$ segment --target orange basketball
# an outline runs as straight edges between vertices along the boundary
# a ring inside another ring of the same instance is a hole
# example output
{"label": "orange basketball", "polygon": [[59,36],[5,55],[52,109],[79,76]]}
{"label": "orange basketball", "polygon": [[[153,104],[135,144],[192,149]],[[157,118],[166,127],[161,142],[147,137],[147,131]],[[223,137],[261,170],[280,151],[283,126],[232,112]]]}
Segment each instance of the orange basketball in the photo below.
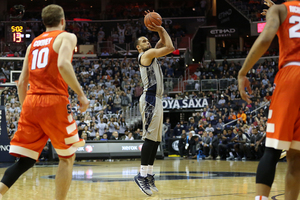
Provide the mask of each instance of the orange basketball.
{"label": "orange basketball", "polygon": [[152,23],[153,21],[156,25],[160,26],[162,23],[162,19],[160,15],[158,13],[154,12],[149,12],[144,18],[144,23],[147,28],[149,24],[150,25],[154,25]]}

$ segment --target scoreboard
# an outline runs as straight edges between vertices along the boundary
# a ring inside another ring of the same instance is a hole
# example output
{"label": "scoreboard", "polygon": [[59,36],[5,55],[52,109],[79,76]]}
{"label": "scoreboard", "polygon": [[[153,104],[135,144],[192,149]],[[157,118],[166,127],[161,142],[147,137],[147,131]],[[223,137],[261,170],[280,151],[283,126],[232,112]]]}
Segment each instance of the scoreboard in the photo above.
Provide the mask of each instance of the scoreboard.
{"label": "scoreboard", "polygon": [[5,23],[5,39],[6,43],[11,44],[22,44],[25,42],[26,38],[26,23],[22,22],[9,22]]}

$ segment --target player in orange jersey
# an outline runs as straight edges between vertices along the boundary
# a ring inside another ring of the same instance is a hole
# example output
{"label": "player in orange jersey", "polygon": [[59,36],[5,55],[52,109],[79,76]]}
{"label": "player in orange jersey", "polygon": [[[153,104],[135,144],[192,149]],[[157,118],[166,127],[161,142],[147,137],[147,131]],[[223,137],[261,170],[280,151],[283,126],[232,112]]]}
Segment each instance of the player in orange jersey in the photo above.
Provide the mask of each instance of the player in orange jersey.
{"label": "player in orange jersey", "polygon": [[256,200],[267,200],[274,180],[276,165],[281,154],[281,150],[286,149],[287,153],[288,168],[285,182],[285,200],[295,200],[298,198],[300,186],[300,109],[300,58],[299,54],[300,46],[300,1],[289,1],[280,5],[273,5],[267,12],[267,21],[264,29],[253,45],[238,76],[239,88],[242,98],[249,103],[251,103],[250,97],[245,91],[246,87],[251,94],[250,83],[246,76],[248,72],[269,47],[276,34],[278,35],[280,52],[279,61],[279,71],[276,76],[274,83],[275,89],[273,94],[268,116],[266,145],[266,149],[257,169],[256,182]]}
{"label": "player in orange jersey", "polygon": [[[68,85],[77,93],[81,108],[82,113],[88,108],[89,102],[82,90],[80,85],[77,80],[71,63],[74,49],[77,42],[77,39],[75,35],[64,31],[65,25],[64,11],[60,6],[52,4],[46,7],[42,11],[42,16],[43,22],[46,27],[46,31],[36,38],[32,42],[27,49],[22,71],[19,79],[18,88],[19,99],[22,106],[22,110],[17,130],[11,142],[10,154],[21,158],[16,163],[7,169],[0,183],[0,199],[23,173],[34,165],[47,141],[50,137],[53,146],[59,156],[59,164],[55,180],[56,189],[55,200],[62,200],[66,199],[72,178],[72,170],[75,157],[75,152],[79,146],[83,146],[85,142],[81,139],[79,139],[76,122],[72,117],[71,107],[68,99]],[[28,84],[31,86],[27,92]]]}

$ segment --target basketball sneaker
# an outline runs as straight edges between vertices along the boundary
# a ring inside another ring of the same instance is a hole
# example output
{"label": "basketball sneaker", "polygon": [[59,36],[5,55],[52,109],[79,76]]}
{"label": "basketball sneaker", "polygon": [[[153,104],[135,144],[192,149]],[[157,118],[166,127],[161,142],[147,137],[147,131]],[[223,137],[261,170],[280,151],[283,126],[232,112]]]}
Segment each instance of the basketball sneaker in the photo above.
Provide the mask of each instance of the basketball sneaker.
{"label": "basketball sneaker", "polygon": [[149,185],[148,178],[146,177],[142,177],[140,174],[140,173],[134,177],[134,180],[135,182],[139,187],[142,192],[147,195],[150,196],[153,194],[151,190]]}
{"label": "basketball sneaker", "polygon": [[148,174],[147,177],[150,188],[151,189],[155,192],[158,192],[158,190],[156,186],[155,185],[155,181],[154,174],[152,175]]}

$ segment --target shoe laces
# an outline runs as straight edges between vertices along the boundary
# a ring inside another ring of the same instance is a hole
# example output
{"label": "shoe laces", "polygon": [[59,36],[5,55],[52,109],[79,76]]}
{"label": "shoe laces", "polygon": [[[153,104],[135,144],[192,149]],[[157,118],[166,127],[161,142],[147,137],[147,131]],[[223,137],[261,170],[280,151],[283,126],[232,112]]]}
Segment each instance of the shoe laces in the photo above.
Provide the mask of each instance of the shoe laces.
{"label": "shoe laces", "polygon": [[145,188],[148,189],[150,189],[149,184],[147,177],[143,178],[145,177],[140,177],[144,180],[140,181],[140,185]]}
{"label": "shoe laces", "polygon": [[155,178],[154,180],[154,175],[148,175],[149,179],[148,177],[148,181],[151,186],[155,186],[154,182]]}

